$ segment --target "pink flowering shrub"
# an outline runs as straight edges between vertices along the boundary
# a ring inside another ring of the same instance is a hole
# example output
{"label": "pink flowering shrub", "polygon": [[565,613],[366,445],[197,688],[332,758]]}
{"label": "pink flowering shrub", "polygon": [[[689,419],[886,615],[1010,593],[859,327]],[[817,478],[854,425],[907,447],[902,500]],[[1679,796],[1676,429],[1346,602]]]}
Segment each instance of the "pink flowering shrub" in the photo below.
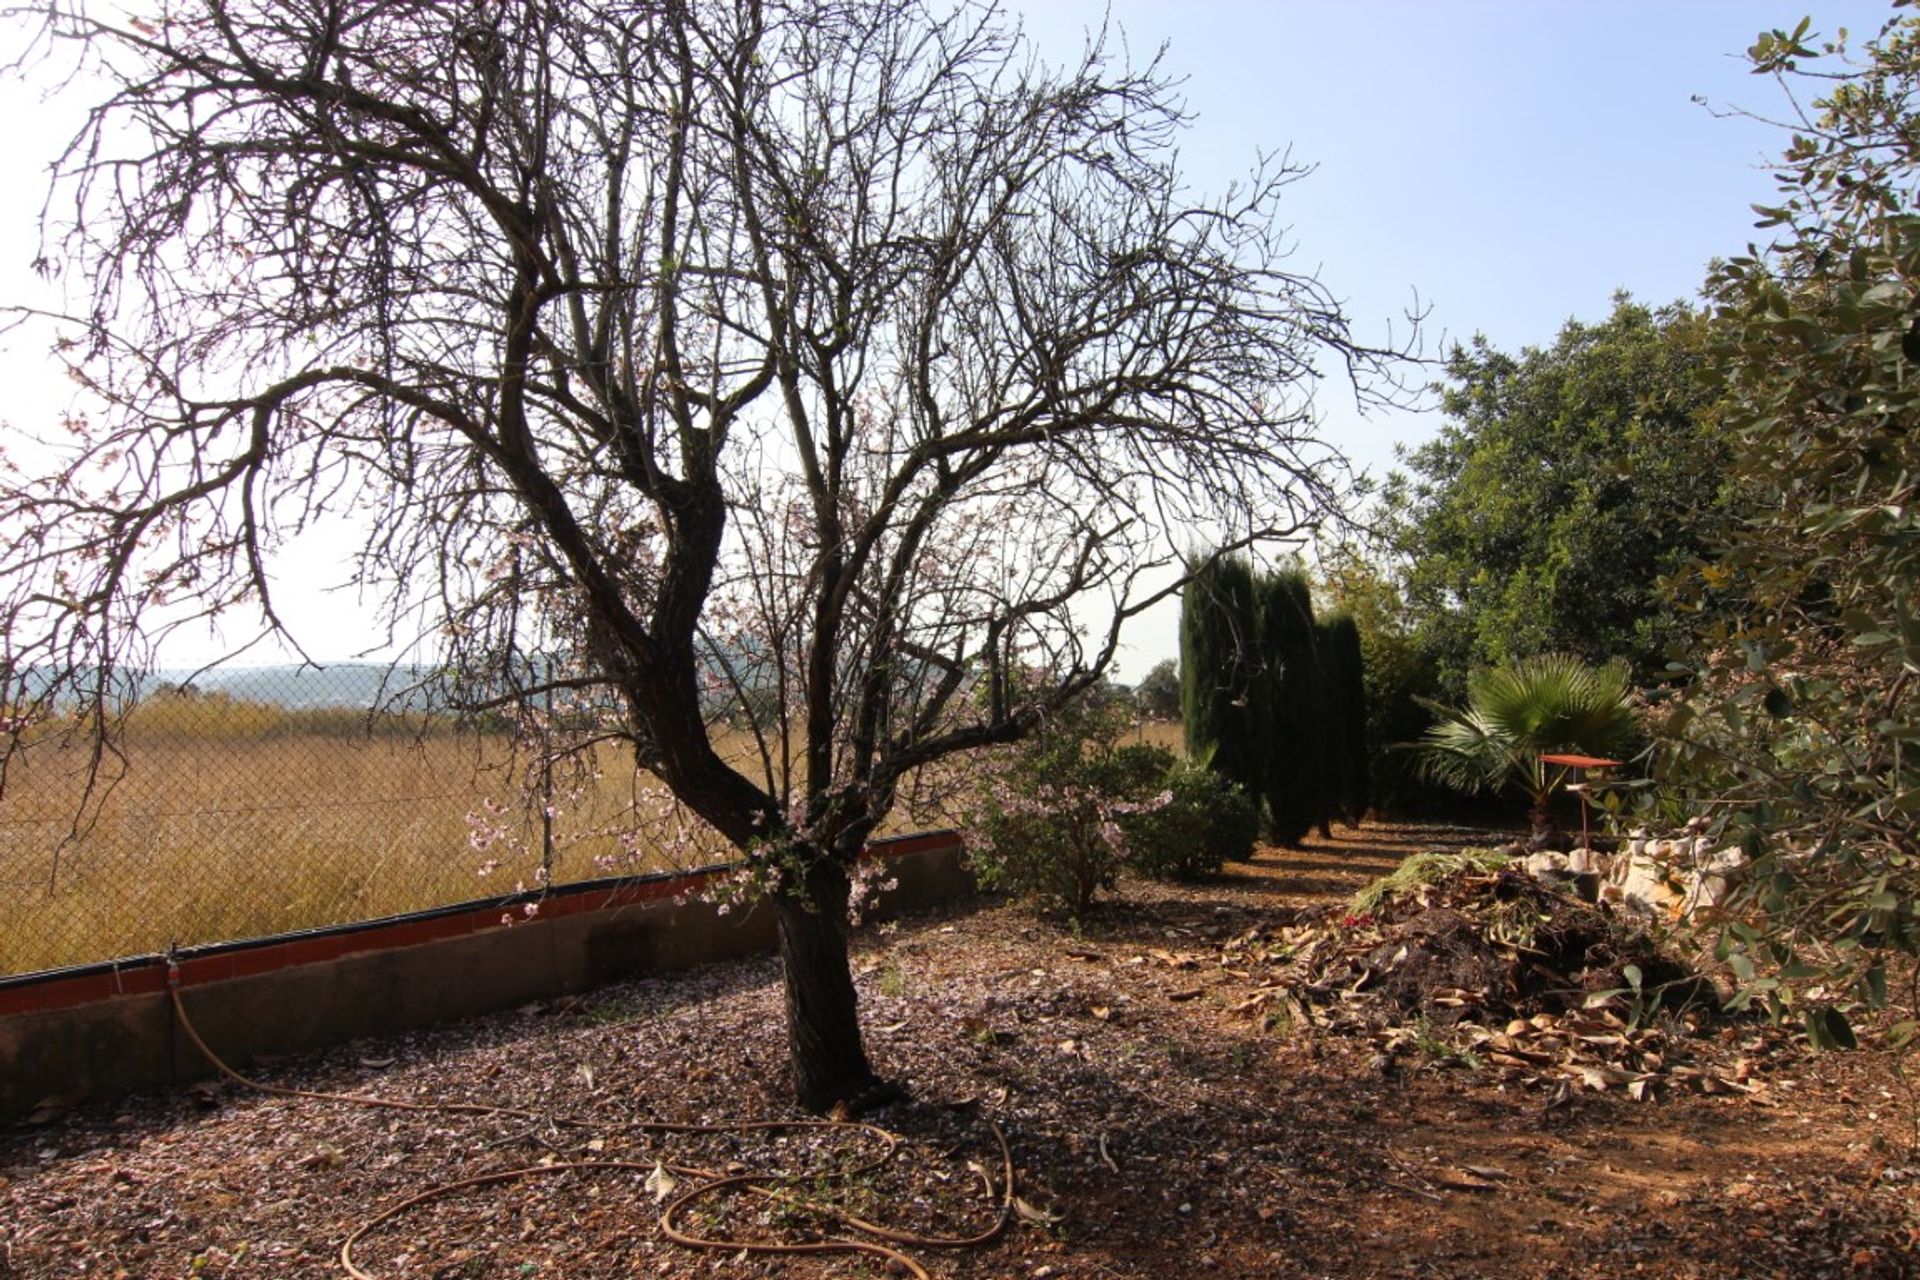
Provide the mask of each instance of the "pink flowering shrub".
{"label": "pink flowering shrub", "polygon": [[1128,853],[1127,819],[1165,803],[1164,780],[1174,758],[1164,748],[1099,741],[1049,733],[995,763],[968,824],[968,852],[977,875],[985,886],[1003,888],[1077,917],[1087,909],[1098,889],[1111,888]]}
{"label": "pink flowering shrub", "polygon": [[1111,888],[1128,853],[1130,820],[1165,803],[1164,780],[1175,758],[1162,748],[1118,742],[1132,722],[1127,705],[1095,693],[1054,714],[1029,739],[988,756],[966,822],[969,857],[981,882],[1034,900],[1078,918],[1099,890]]}

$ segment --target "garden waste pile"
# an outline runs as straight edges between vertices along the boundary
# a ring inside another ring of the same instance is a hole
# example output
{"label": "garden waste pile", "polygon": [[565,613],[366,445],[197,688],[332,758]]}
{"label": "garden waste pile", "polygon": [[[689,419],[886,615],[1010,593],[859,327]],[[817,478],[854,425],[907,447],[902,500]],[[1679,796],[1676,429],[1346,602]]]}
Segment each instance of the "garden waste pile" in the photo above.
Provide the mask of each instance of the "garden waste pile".
{"label": "garden waste pile", "polygon": [[1725,1023],[1713,984],[1673,956],[1634,920],[1582,899],[1572,886],[1536,877],[1502,853],[1468,850],[1458,854],[1418,854],[1342,908],[1327,909],[1280,930],[1251,930],[1226,944],[1223,965],[1259,983],[1231,1012],[1283,1032],[1299,1025],[1372,1040],[1379,1069],[1388,1072],[1416,1063],[1483,1069],[1560,1101],[1576,1090],[1616,1090],[1645,1101],[1664,1089],[1753,1094],[1761,1089],[1745,1051],[1759,1052],[1770,1038]]}

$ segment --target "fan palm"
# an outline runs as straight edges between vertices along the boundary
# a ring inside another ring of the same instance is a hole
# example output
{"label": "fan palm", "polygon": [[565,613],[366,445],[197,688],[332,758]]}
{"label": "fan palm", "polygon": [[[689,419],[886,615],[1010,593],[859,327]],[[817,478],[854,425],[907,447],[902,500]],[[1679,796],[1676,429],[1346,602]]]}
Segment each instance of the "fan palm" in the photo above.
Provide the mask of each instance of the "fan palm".
{"label": "fan palm", "polygon": [[1511,788],[1527,794],[1536,831],[1551,826],[1550,797],[1567,772],[1546,766],[1542,755],[1568,751],[1600,757],[1622,757],[1635,747],[1639,732],[1631,701],[1627,666],[1615,662],[1595,669],[1567,654],[1551,653],[1523,659],[1507,667],[1476,670],[1468,679],[1468,706],[1459,709],[1424,702],[1439,718],[1417,745],[1420,774],[1429,781],[1470,794]]}

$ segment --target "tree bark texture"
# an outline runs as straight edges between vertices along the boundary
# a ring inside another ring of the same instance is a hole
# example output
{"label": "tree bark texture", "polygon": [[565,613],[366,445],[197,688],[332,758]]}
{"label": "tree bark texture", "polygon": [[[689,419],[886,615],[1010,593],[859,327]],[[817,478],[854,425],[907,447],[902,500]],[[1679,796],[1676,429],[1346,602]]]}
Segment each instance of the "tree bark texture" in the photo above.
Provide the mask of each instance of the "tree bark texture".
{"label": "tree bark texture", "polygon": [[802,892],[784,891],[775,896],[793,1077],[798,1101],[808,1110],[824,1113],[843,1101],[858,1109],[861,1100],[883,1087],[872,1071],[862,1043],[847,945],[848,878],[842,867],[824,860],[809,869]]}

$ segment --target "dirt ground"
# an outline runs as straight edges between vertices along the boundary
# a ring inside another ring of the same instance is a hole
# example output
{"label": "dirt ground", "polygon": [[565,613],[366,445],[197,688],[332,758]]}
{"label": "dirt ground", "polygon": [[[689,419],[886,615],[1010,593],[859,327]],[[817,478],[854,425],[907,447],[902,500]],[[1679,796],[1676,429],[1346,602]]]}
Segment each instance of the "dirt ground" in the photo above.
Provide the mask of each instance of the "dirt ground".
{"label": "dirt ground", "polygon": [[[313,1277],[346,1275],[339,1251],[354,1234],[352,1262],[365,1277],[879,1277],[1179,1277],[1888,1277],[1920,1275],[1920,1156],[1915,1097],[1884,1053],[1811,1056],[1784,1034],[1751,1022],[1674,1030],[1670,1052],[1744,1082],[1732,1093],[1568,1087],[1444,1052],[1380,1048],[1380,1037],[1246,1012],[1265,982],[1244,945],[1326,913],[1410,852],[1475,840],[1460,829],[1374,825],[1290,852],[1270,850],[1209,883],[1179,888],[1133,883],[1078,932],[993,899],[861,933],[856,958],[868,1044],[879,1068],[913,1093],[871,1118],[894,1137],[852,1125],[743,1130],[741,1122],[800,1119],[783,1100],[784,1038],[775,965],[759,960],[625,984],[582,998],[253,1069],[276,1086],[373,1094],[424,1106],[469,1101],[512,1112],[395,1109],[259,1093],[232,1083],[71,1113],[45,1125],[0,1132],[0,1277]],[[758,1244],[814,1245],[851,1234],[846,1215],[890,1229],[864,1252],[768,1252]],[[1017,1195],[997,1235],[1005,1189],[995,1127],[1006,1139]],[[662,1232],[662,1207],[674,1208],[673,1230],[716,1246],[690,1249]]]}

